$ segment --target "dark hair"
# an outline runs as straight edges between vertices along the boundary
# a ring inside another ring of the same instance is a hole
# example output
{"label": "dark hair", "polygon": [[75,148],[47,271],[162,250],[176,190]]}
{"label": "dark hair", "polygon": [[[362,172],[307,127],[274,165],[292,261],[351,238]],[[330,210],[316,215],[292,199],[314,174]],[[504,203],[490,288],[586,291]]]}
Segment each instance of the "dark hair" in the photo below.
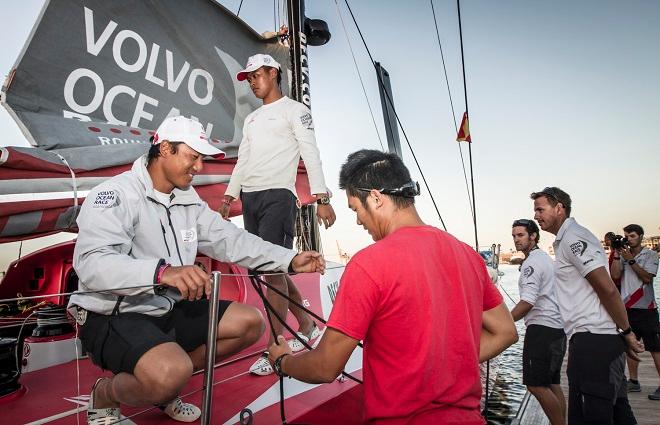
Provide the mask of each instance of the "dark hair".
{"label": "dark hair", "polygon": [[562,204],[566,212],[566,216],[570,218],[571,209],[571,205],[572,201],[569,195],[558,187],[545,187],[542,191],[538,192],[534,192],[530,194],[531,199],[535,200],[540,197],[545,197],[552,206],[556,206],[558,202]]}
{"label": "dark hair", "polygon": [[615,236],[616,236],[614,232],[609,231],[609,232],[606,233],[604,237],[605,240],[613,240]]}
{"label": "dark hair", "polygon": [[[373,189],[385,188],[392,189],[401,187],[411,182],[411,176],[403,161],[395,154],[374,150],[363,149],[349,155],[346,161],[341,168],[339,180],[339,187],[350,195],[358,198],[365,207],[369,192],[360,189],[368,188]],[[398,208],[406,208],[414,204],[414,198],[394,195],[383,193],[384,196],[389,196]]]}
{"label": "dark hair", "polygon": [[623,228],[624,232],[625,232],[629,233],[634,232],[641,236],[645,233],[644,232],[643,228],[639,225],[635,224],[629,224]]}
{"label": "dark hair", "polygon": [[538,226],[533,220],[529,219],[518,219],[513,222],[512,227],[516,227],[520,226],[525,228],[528,234],[536,233],[535,241],[538,245],[540,238],[540,231]]}
{"label": "dark hair", "polygon": [[[161,156],[160,151],[160,144],[153,144],[153,135],[150,139],[151,145],[148,152],[147,159],[148,164],[152,162],[156,158]],[[177,153],[179,145],[184,142],[172,142],[168,141],[170,145],[172,155],[173,154]]]}

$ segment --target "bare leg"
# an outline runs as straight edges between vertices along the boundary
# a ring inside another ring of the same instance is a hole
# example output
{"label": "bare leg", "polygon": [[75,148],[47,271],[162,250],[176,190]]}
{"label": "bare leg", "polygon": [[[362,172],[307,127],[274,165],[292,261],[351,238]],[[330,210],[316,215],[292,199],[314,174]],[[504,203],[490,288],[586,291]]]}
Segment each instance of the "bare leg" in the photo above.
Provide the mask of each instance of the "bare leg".
{"label": "bare leg", "polygon": [[[267,289],[266,297],[278,316],[285,320],[287,316],[289,305],[288,300],[275,292]],[[288,295],[288,287],[286,279],[283,275],[268,275],[264,277],[267,282],[284,294]],[[283,326],[277,318],[271,314],[271,318],[273,325],[273,332],[277,335],[282,334]],[[273,334],[272,331],[269,335],[269,345],[274,344]]]}
{"label": "bare leg", "polygon": [[[308,313],[291,302],[289,305],[289,309],[298,321],[300,333],[307,334],[312,330],[313,322]],[[294,301],[301,305],[303,305],[302,297],[298,289],[295,284],[289,276],[285,274],[289,296]]]}
{"label": "bare leg", "polygon": [[[218,324],[218,329],[216,347],[216,362],[232,355],[251,345],[261,337],[264,331],[264,320],[260,312],[254,307],[238,303],[232,303],[227,309]],[[206,343],[196,349],[188,353],[193,364],[194,370],[202,370],[205,366]]]}
{"label": "bare leg", "polygon": [[555,393],[551,389],[550,387],[532,386],[528,386],[528,390],[535,396],[549,420],[551,425],[564,425],[565,421],[561,403]]}
{"label": "bare leg", "polygon": [[566,422],[567,410],[566,400],[562,390],[561,386],[557,384],[551,384],[550,387],[551,390],[554,394],[558,400],[561,408],[562,414],[564,420],[564,424]]}
{"label": "bare leg", "polygon": [[638,368],[639,362],[630,358],[630,357],[626,356],[629,372],[629,378],[635,380],[639,379],[638,378]]}
{"label": "bare leg", "polygon": [[101,381],[95,391],[95,408],[117,407],[120,403],[131,406],[145,406],[164,403],[172,400],[187,383],[193,372],[193,365],[186,352],[176,343],[171,342],[158,345],[145,353],[138,362],[134,370],[134,374],[120,373],[109,379]]}

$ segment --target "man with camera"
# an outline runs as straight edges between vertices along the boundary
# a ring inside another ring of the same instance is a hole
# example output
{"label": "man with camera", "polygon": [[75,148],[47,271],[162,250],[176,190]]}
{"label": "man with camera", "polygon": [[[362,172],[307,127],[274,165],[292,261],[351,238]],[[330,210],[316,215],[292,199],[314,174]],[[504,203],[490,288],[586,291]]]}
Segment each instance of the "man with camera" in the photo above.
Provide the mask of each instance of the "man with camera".
{"label": "man with camera", "polygon": [[512,223],[512,236],[516,249],[524,253],[525,259],[521,266],[518,286],[519,288],[520,300],[511,312],[514,322],[524,318],[526,327],[525,339],[523,349],[523,383],[539,402],[551,425],[565,425],[566,403],[560,384],[561,369],[566,349],[566,336],[557,300],[553,261],[547,253],[538,248],[540,230],[536,223],[529,219],[518,219]]}
{"label": "man with camera", "polygon": [[566,333],[570,341],[567,371],[569,386],[568,411],[568,424],[611,424],[624,425],[637,423],[627,398],[624,353],[636,359],[643,348],[630,327],[624,305],[607,269],[607,260],[599,240],[587,229],[579,224],[571,216],[571,197],[558,187],[547,187],[531,194],[534,204],[535,219],[542,229],[557,236],[553,245],[556,257],[555,264],[555,274],[558,302]]}
{"label": "man with camera", "polygon": [[[619,236],[612,240],[612,247],[616,252],[611,268],[612,278],[621,278],[621,296],[626,308],[631,327],[637,337],[642,339],[645,347],[652,355],[657,370],[660,377],[660,328],[658,314],[653,285],[653,281],[658,271],[658,256],[656,252],[642,246],[643,228],[636,224],[630,224],[624,228],[624,237]],[[641,387],[637,379],[639,362],[628,358],[628,365],[630,377],[628,384],[628,392],[641,392]],[[648,397],[652,400],[660,400],[660,386]]]}

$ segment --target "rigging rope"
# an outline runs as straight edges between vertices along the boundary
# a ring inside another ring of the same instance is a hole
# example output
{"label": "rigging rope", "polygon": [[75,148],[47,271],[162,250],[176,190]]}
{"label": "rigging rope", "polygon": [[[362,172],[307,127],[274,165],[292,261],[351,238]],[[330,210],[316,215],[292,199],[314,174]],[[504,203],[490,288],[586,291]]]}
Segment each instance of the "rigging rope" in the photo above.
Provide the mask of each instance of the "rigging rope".
{"label": "rigging rope", "polygon": [[[453,119],[452,121],[455,128],[455,134],[458,134],[458,129],[455,111],[449,83],[444,55],[439,32],[438,25],[433,3],[433,0],[430,0],[430,2],[435,28],[438,43],[441,57],[442,63],[450,104]],[[468,199],[468,202],[472,216],[474,216],[470,190],[469,187],[463,155],[461,142],[457,142],[465,182]]]}
{"label": "rigging rope", "polygon": [[382,151],[385,151],[375,118],[363,81],[359,68],[345,24],[339,7],[338,0],[335,0],[337,10],[340,20],[352,57],[355,67],[362,89],[363,93],[365,97],[372,120],[379,142]]}
{"label": "rigging rope", "polygon": [[[422,179],[431,199],[433,205],[444,229],[446,232],[447,228],[441,215],[434,197],[430,189],[429,185],[418,161],[409,139],[394,106],[393,102],[386,90],[383,90],[390,105],[391,106],[398,124],[403,134],[417,168],[421,175]],[[364,37],[348,2],[348,0],[344,0],[350,14],[371,61],[372,64],[376,70],[375,62]],[[377,73],[379,86],[384,88],[384,84],[379,73]]]}
{"label": "rigging rope", "polygon": [[237,17],[238,17],[240,13],[243,2],[243,0],[241,0],[238,8],[237,15],[236,13]]}

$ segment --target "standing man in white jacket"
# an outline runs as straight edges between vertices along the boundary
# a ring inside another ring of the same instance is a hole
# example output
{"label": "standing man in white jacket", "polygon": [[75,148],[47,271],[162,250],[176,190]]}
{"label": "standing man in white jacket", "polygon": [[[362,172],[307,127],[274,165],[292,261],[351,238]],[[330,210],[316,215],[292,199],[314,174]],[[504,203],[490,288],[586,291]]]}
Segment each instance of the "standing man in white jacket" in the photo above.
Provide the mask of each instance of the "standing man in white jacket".
{"label": "standing man in white jacket", "polygon": [[[323,174],[319,151],[315,139],[313,122],[310,110],[304,105],[282,95],[279,85],[281,81],[281,67],[270,55],[257,54],[249,58],[246,68],[237,74],[238,81],[247,80],[255,96],[263,101],[263,105],[246,117],[243,129],[243,137],[238,154],[238,160],[225,194],[220,212],[227,219],[231,203],[240,196],[242,203],[245,229],[269,242],[292,249],[297,205],[295,182],[299,161],[302,156],[309,179],[311,193],[317,197],[317,217],[327,228],[333,224],[336,218],[329,197]],[[269,290],[267,294],[268,300],[280,317],[285,318],[289,307],[299,323],[299,336],[310,341],[321,333],[307,313],[293,305],[289,306],[288,300]],[[265,278],[271,285],[301,304],[302,298],[297,288],[288,276],[269,276]],[[250,368],[250,372],[261,376],[272,374],[273,370],[265,354]],[[293,339],[290,344],[294,352],[303,349],[302,344]],[[274,319],[273,330],[276,334],[282,333],[282,324]],[[270,344],[274,342],[271,335]]]}
{"label": "standing man in white jacket", "polygon": [[[198,251],[220,261],[235,262],[247,268],[274,271],[323,272],[325,264],[320,254],[309,251],[300,254],[264,241],[224,220],[201,200],[191,185],[193,178],[203,167],[202,156],[223,154],[210,144],[200,123],[184,117],[172,117],[165,120],[155,133],[149,153],[137,159],[131,170],[102,183],[90,192],[77,219],[79,233],[74,252],[74,267],[80,279],[79,290],[71,297],[69,308],[80,326],[80,341],[95,364],[114,373],[113,378],[99,378],[92,389],[88,410],[88,423],[95,425],[114,423],[120,420],[119,403],[134,406],[159,405],[167,415],[178,421],[190,422],[199,418],[200,410],[195,406],[182,402],[177,396],[194,372],[204,366],[208,316],[208,300],[201,297],[210,293],[210,275],[194,264]],[[254,307],[228,301],[220,301],[216,359],[226,358],[257,341],[263,333],[264,323],[260,312]]]}

